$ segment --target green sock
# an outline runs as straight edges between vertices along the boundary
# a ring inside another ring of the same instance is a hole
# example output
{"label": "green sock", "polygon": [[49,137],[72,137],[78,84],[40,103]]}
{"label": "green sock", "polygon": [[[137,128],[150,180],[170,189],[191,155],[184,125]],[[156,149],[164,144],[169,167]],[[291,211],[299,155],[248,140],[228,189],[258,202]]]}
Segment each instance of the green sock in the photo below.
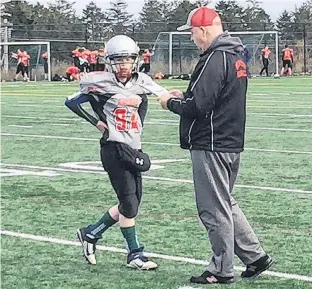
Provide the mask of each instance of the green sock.
{"label": "green sock", "polygon": [[95,238],[101,238],[102,234],[109,228],[118,222],[111,217],[108,211],[103,215],[103,216],[96,224],[92,225],[91,225],[87,228],[89,229],[91,234],[95,236]]}
{"label": "green sock", "polygon": [[125,239],[130,253],[142,248],[139,243],[138,240],[136,233],[135,226],[131,226],[133,227],[120,228],[123,235]]}

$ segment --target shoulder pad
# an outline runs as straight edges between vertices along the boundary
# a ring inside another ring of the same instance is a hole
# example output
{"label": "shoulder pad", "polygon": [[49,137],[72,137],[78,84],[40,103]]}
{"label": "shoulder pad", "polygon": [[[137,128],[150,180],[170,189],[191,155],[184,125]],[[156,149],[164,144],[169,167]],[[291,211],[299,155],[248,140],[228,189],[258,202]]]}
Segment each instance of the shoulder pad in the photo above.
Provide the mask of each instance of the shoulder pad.
{"label": "shoulder pad", "polygon": [[141,86],[146,92],[158,96],[162,94],[168,93],[168,90],[164,88],[154,81],[151,77],[144,73],[138,73],[138,75],[137,84]]}
{"label": "shoulder pad", "polygon": [[103,93],[108,93],[110,88],[113,86],[116,81],[114,76],[112,73],[103,71],[98,71],[100,72],[94,72],[88,73],[81,78],[80,83],[80,89],[82,93],[86,94],[90,92],[95,92],[105,94]]}

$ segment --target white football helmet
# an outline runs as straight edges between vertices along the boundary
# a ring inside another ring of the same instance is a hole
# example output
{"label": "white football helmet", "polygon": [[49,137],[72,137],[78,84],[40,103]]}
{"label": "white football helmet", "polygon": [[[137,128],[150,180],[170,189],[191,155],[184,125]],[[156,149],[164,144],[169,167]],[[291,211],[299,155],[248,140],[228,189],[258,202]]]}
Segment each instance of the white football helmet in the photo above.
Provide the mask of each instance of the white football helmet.
{"label": "white football helmet", "polygon": [[115,73],[119,77],[125,78],[129,78],[133,72],[137,71],[139,54],[139,48],[135,41],[131,38],[125,35],[117,35],[110,39],[106,44],[106,59],[111,72]]}

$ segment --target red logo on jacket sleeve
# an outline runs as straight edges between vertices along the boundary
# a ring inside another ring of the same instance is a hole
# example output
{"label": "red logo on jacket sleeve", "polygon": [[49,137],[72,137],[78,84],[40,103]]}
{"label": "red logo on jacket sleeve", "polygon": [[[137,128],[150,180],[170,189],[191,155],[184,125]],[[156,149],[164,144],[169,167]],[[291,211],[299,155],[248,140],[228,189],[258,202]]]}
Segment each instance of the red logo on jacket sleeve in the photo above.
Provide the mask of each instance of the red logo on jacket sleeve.
{"label": "red logo on jacket sleeve", "polygon": [[247,77],[246,66],[245,62],[241,60],[237,60],[239,61],[236,61],[235,66],[237,73],[237,78]]}

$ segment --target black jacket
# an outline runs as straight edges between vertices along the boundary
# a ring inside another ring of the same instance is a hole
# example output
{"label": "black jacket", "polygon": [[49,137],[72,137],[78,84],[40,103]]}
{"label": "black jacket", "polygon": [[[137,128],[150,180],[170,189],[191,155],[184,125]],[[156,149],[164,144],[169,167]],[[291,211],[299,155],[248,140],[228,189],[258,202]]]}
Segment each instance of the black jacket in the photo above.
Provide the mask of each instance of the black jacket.
{"label": "black jacket", "polygon": [[247,81],[246,65],[243,60],[243,46],[239,38],[231,37],[226,31],[212,42],[209,48],[203,53],[193,73],[187,90],[184,94],[184,99],[172,98],[167,101],[168,109],[175,113],[180,115],[180,140],[181,148],[193,150],[203,150],[225,152],[243,152],[246,115],[246,103]]}

